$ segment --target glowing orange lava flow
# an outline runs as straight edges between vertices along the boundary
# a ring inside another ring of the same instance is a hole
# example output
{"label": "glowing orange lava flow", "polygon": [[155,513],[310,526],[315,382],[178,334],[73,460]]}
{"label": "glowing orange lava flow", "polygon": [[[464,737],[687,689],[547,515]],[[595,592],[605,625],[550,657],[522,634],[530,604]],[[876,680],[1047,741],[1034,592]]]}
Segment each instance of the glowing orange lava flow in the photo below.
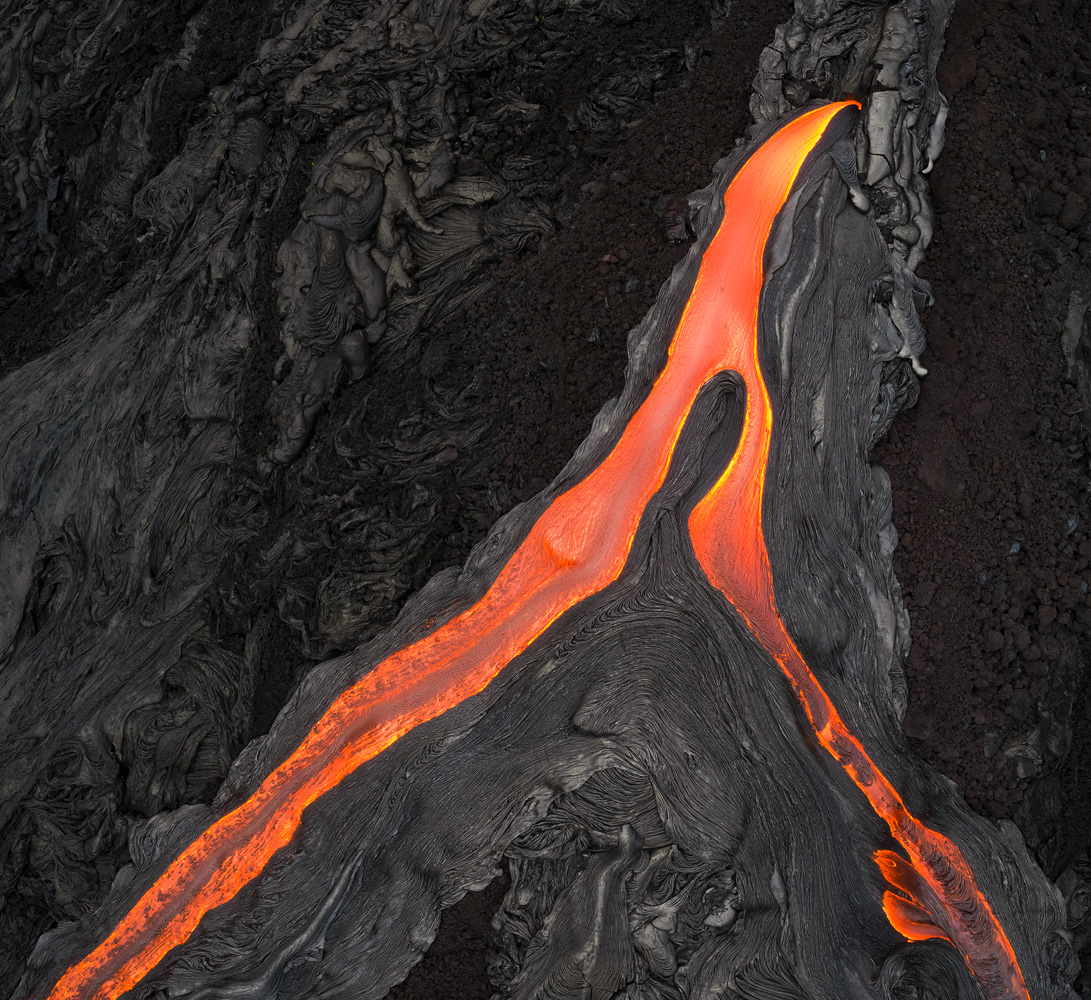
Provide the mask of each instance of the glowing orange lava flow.
{"label": "glowing orange lava flow", "polygon": [[765,242],[803,162],[845,103],[810,111],[785,125],[751,155],[727,190],[723,221],[701,264],[695,285],[669,349],[668,363],[605,461],[546,509],[481,600],[431,634],[390,656],[338,697],[292,755],[271,773],[248,800],[203,831],[171,864],[95,950],[64,973],[48,1000],[115,1000],[144,978],[172,948],[188,940],[205,913],[236,896],[296,834],[305,808],[402,735],[480,691],[568,609],[618,579],[645,507],[664,480],[680,434],[698,391],[713,375],[732,368],[748,383],[746,421],[740,446],[724,475],[689,519],[695,550],[710,580],[729,598],[792,680],[824,746],[845,767],[910,856],[909,863],[886,851],[877,856],[889,881],[907,895],[888,894],[884,905],[893,925],[910,937],[944,934],[962,949],[981,983],[1004,983],[988,990],[989,1000],[1027,995],[1010,946],[957,847],[910,816],[896,793],[845,727],[787,635],[776,612],[769,564],[761,532],[761,499],[773,417],[756,356],[756,324]]}
{"label": "glowing orange lava flow", "polygon": [[821,744],[847,772],[908,855],[908,861],[890,851],[879,851],[875,858],[888,881],[906,895],[886,892],[883,909],[893,926],[910,940],[943,937],[958,946],[989,1000],[1030,999],[1013,948],[956,844],[912,817],[898,793],[849,730],[789,636],[777,610],[771,568],[762,530],[762,502],[774,416],[758,358],[758,307],[762,280],[762,253],[769,230],[759,231],[762,215],[751,210],[763,198],[782,204],[790,188],[776,188],[769,174],[758,175],[743,168],[726,191],[724,219],[744,220],[743,225],[723,226],[703,258],[701,272],[713,287],[704,287],[699,277],[683,321],[701,329],[724,350],[722,366],[740,372],[747,386],[744,425],[739,445],[722,476],[689,516],[689,528],[694,551],[705,574],[739,612],[758,641],[773,655],[793,686]]}

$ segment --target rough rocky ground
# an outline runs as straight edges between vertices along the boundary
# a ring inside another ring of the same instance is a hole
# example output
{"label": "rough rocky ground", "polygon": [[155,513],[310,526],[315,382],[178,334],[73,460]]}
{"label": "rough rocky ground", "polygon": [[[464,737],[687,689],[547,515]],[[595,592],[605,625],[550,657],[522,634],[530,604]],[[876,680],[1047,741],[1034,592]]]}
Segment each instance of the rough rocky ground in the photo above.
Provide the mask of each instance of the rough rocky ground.
{"label": "rough rocky ground", "polygon": [[[912,618],[913,648],[906,668],[910,706],[905,727],[918,753],[960,785],[975,810],[1019,821],[1050,875],[1069,887],[1090,874],[1086,854],[1091,823],[1091,713],[1086,665],[1091,659],[1091,518],[1086,437],[1091,420],[1067,374],[1059,336],[1072,288],[1091,265],[1090,12],[1086,3],[987,3],[963,1],[956,7],[939,76],[951,104],[947,147],[933,175],[938,217],[935,241],[921,273],[932,282],[938,303],[925,315],[930,343],[919,404],[900,419],[874,458],[890,471],[901,543],[895,560]],[[496,289],[447,324],[492,371],[506,494],[513,502],[538,490],[559,469],[604,400],[620,388],[626,331],[642,314],[682,250],[666,240],[670,197],[704,185],[711,165],[748,123],[744,105],[756,55],[788,7],[738,2],[725,29],[694,34],[703,54],[694,73],[658,99],[653,112],[605,157],[581,154],[577,135],[560,179],[565,188],[566,226],[533,252],[498,266]],[[448,911],[436,943],[396,998],[489,997],[485,968],[487,922],[503,891],[497,884]],[[1076,892],[1071,914],[1086,934],[1087,895]]]}
{"label": "rough rocky ground", "polygon": [[[1067,374],[1060,333],[1072,293],[1091,270],[1091,98],[1091,14],[1085,1],[959,2],[941,69],[941,85],[951,101],[947,148],[933,175],[938,214],[936,238],[921,273],[932,281],[938,304],[925,316],[930,338],[920,402],[895,428],[875,457],[890,471],[902,544],[896,556],[913,622],[913,649],[906,669],[911,704],[905,727],[919,753],[962,786],[971,805],[991,816],[1016,818],[1038,851],[1048,874],[1072,886],[1091,876],[1087,852],[1091,815],[1091,712],[1085,663],[1091,662],[1091,519],[1086,435],[1091,416]],[[492,422],[480,454],[455,467],[441,514],[413,572],[418,583],[462,558],[495,517],[548,482],[583,437],[600,405],[622,387],[626,333],[644,312],[685,247],[668,240],[674,198],[706,184],[713,164],[748,124],[747,97],[758,54],[791,4],[736,0],[725,27],[713,32],[704,3],[681,2],[632,21],[606,22],[548,77],[527,83],[513,60],[511,81],[544,110],[526,154],[539,157],[560,189],[562,227],[525,253],[496,267],[493,290],[431,331],[420,358],[440,398],[459,391],[484,367]],[[504,887],[497,883],[447,912],[437,942],[395,997],[488,997],[485,942]],[[671,72],[649,89],[656,99],[637,126],[614,133],[593,132],[578,117],[579,104],[618,55],[654,41],[678,53]],[[254,733],[266,730],[309,656],[297,635],[276,621],[282,653],[265,663]],[[50,345],[20,340],[20,329],[50,305],[46,297],[26,296],[0,320],[4,364],[11,369]],[[259,454],[273,431],[260,409],[277,351],[255,352],[253,451]],[[201,72],[230,77],[239,46],[211,54]],[[324,419],[326,428],[338,426],[354,404],[346,394]],[[383,419],[380,361],[369,416]],[[261,34],[261,4],[250,4],[245,22]],[[312,447],[333,449],[332,436],[319,429]],[[171,130],[162,131],[163,156],[170,155]]]}

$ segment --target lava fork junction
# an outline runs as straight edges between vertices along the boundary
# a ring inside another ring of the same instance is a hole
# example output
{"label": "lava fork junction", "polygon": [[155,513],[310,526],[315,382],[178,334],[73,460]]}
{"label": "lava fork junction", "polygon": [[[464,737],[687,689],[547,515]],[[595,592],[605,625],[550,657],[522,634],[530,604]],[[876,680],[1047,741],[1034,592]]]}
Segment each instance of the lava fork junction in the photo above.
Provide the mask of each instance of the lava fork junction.
{"label": "lava fork junction", "polygon": [[1050,996],[1060,914],[1015,832],[971,815],[953,788],[910,757],[899,736],[897,682],[906,624],[891,572],[888,483],[866,456],[893,414],[876,407],[884,386],[910,379],[878,292],[896,268],[870,218],[854,206],[833,154],[852,140],[859,105],[848,101],[807,108],[739,151],[697,203],[700,239],[631,337],[627,390],[604,410],[584,445],[550,488],[503,519],[462,570],[437,576],[379,640],[313,671],[267,737],[246,750],[211,810],[190,809],[151,825],[99,913],[42,939],[18,997],[101,1000],[165,989],[173,996],[381,996],[404,976],[434,934],[440,909],[491,878],[502,855],[511,859],[515,879],[501,915],[499,986],[507,996],[871,996],[923,981],[936,996],[981,994],[989,1000]]}

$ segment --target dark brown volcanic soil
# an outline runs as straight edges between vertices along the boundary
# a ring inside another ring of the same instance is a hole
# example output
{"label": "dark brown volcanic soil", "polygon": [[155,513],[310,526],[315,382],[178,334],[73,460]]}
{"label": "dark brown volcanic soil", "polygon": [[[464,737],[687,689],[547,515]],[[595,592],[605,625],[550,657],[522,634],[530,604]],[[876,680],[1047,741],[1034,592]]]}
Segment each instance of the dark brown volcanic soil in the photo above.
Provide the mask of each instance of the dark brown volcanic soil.
{"label": "dark brown volcanic soil", "polygon": [[[1087,713],[1084,669],[1091,612],[1086,428],[1088,417],[1066,375],[1059,337],[1073,272],[1091,265],[1091,145],[1087,134],[1091,57],[1087,5],[1029,3],[958,5],[939,79],[952,102],[947,149],[934,174],[938,235],[922,273],[932,281],[938,304],[926,315],[930,345],[919,405],[895,429],[877,457],[893,475],[896,522],[902,534],[897,566],[913,617],[914,640],[908,668],[911,697],[906,729],[920,753],[963,786],[970,804],[989,815],[1029,821],[1036,836],[1061,838],[1049,846],[1050,861],[1062,867],[1087,844]],[[1063,825],[1052,831],[1043,801],[1020,809],[1052,762],[1017,748],[1071,712],[1076,740],[1065,780],[1073,792]]]}
{"label": "dark brown volcanic soil", "polygon": [[[1074,387],[1066,383],[1056,312],[1069,301],[1063,265],[1091,265],[1091,212],[1073,223],[1081,198],[1091,203],[1091,144],[1087,139],[1091,53],[1087,5],[1057,2],[962,3],[956,8],[941,69],[941,83],[952,104],[945,152],[933,175],[938,214],[936,238],[921,274],[932,281],[938,304],[926,315],[930,343],[919,405],[900,419],[875,457],[891,473],[900,541],[896,564],[913,621],[906,730],[919,754],[960,785],[974,808],[992,817],[1016,817],[1053,878],[1086,851],[1091,823],[1091,722],[1086,671],[1091,610],[1091,519],[1085,426]],[[684,248],[669,244],[662,216],[669,198],[707,184],[711,167],[747,125],[746,100],[757,55],[788,7],[737,2],[725,30],[696,36],[704,54],[686,87],[669,91],[611,156],[590,159],[575,147],[563,174],[567,225],[533,252],[498,266],[495,289],[447,324],[467,350],[491,367],[509,501],[525,498],[550,481],[582,438],[601,404],[622,387],[626,332],[642,315]],[[490,996],[484,973],[488,920],[503,890],[496,884],[446,912],[437,942],[406,983],[391,994],[399,1000]]]}

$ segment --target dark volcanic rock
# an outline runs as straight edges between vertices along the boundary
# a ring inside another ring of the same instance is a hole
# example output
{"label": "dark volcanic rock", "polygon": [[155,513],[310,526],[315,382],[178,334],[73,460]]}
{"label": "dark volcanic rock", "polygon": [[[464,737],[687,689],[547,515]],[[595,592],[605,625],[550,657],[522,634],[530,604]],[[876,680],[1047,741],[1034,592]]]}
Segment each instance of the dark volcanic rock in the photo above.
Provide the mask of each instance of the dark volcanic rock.
{"label": "dark volcanic rock", "polygon": [[[131,449],[143,458],[121,474],[143,484],[166,474],[151,462],[173,427],[204,425],[186,469],[228,468],[226,530],[243,539],[220,572],[225,583],[200,611],[211,624],[185,645],[173,639],[147,651],[149,675],[133,693],[145,706],[89,748],[65,742],[83,726],[77,711],[36,783],[3,800],[5,832],[16,845],[0,870],[7,983],[40,931],[100,900],[127,851],[129,825],[162,807],[209,800],[242,738],[266,731],[297,682],[318,658],[349,648],[392,618],[407,592],[443,566],[458,564],[495,518],[553,477],[622,380],[626,336],[685,247],[664,241],[654,203],[705,184],[712,164],[747,124],[744,105],[758,51],[790,9],[736,1],[726,27],[714,34],[700,5],[645,6],[634,21],[617,5],[598,21],[548,14],[538,35],[500,57],[458,112],[479,122],[458,168],[460,176],[496,175],[529,203],[544,197],[564,225],[534,231],[522,259],[489,264],[494,285],[427,329],[442,345],[427,356],[377,343],[372,374],[332,397],[299,464],[264,487],[252,484],[253,464],[277,431],[265,408],[281,343],[276,252],[295,225],[328,129],[304,101],[290,123],[299,145],[269,145],[256,257],[227,257],[227,271],[254,272],[254,323],[239,350],[243,393],[233,454],[218,424],[217,385],[180,381],[176,400],[131,438],[109,442],[103,467]],[[1067,378],[1044,293],[1063,260],[1089,261],[1085,220],[1063,231],[1067,203],[1088,195],[1087,95],[1078,91],[1090,44],[1077,6],[1047,2],[990,8],[959,4],[939,78],[952,103],[947,149],[930,177],[945,192],[926,271],[937,285],[927,364],[935,375],[952,365],[965,380],[944,402],[950,426],[900,419],[878,456],[892,474],[896,526],[912,530],[914,569],[958,597],[912,607],[913,636],[944,637],[944,654],[907,660],[910,711],[927,711],[936,732],[918,751],[958,782],[976,808],[1018,818],[1076,909],[1085,883],[1090,755],[1086,684],[1088,560],[1084,402]],[[160,237],[124,212],[126,190],[100,193],[94,185],[136,159],[135,189],[164,170],[210,116],[213,88],[228,85],[285,22],[282,4],[210,4],[142,7],[72,84],[44,110],[49,171],[31,176],[48,207],[22,206],[5,186],[0,367],[13,383],[42,377],[26,365],[78,330],[159,252]],[[6,564],[32,567],[18,601],[23,641],[76,650],[57,626],[73,608],[89,531],[60,521]],[[172,543],[163,523],[189,516],[188,500],[168,480],[159,495],[177,501],[159,521],[155,504],[106,516],[106,549],[138,539],[105,570],[116,581],[127,559],[150,570],[133,578],[132,594],[151,592],[151,623],[186,599],[189,580],[172,581],[192,540]],[[28,56],[34,80],[61,73],[66,50],[83,41],[95,14],[76,24],[58,8]],[[974,472],[961,499],[920,488],[917,474],[927,456],[959,448]],[[1038,575],[1049,559],[1072,602],[1050,625],[1068,624],[1060,638],[1038,636]],[[31,691],[5,764],[55,720]],[[444,995],[489,994],[477,964],[465,980],[434,979],[418,988]],[[1033,639],[1050,670],[1030,687],[1010,687]],[[1006,752],[1032,736],[1042,742],[1042,773],[1006,784],[1029,759]],[[98,830],[93,864],[60,848],[68,830]],[[249,146],[234,144],[221,162],[238,184],[250,183]],[[144,626],[98,661],[113,668],[147,641]],[[85,396],[88,373],[75,373],[68,396],[43,397],[46,410]],[[636,81],[632,118],[602,117]],[[976,644],[989,664],[956,696]],[[1070,269],[1056,279],[1066,315],[1078,284]],[[1062,200],[1039,231],[1037,200],[1046,191]],[[345,28],[336,24],[306,49],[312,62]],[[620,278],[596,270],[606,252],[628,262]],[[578,189],[596,179],[608,187],[601,201],[584,201]],[[127,146],[148,100],[149,136]],[[386,432],[409,412],[425,414],[424,425]],[[695,71],[685,69],[690,38],[700,38]],[[979,393],[995,402],[991,415],[971,412]],[[34,132],[0,128],[28,148]],[[195,39],[191,63],[168,64]],[[214,364],[196,340],[185,355]],[[171,396],[169,384],[150,386],[149,399]],[[65,783],[64,799],[50,794],[49,777]],[[656,52],[660,61],[649,79],[640,70]],[[53,685],[66,701],[77,702],[68,684]],[[158,757],[151,745],[182,748]]]}

